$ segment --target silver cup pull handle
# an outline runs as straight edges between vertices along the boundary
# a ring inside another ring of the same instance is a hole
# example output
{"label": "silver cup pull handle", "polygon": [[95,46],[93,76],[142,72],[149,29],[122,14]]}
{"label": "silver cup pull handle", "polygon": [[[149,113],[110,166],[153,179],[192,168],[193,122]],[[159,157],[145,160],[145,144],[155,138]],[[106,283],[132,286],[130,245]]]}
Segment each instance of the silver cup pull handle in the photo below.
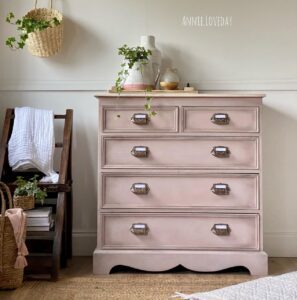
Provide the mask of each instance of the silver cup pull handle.
{"label": "silver cup pull handle", "polygon": [[148,194],[149,190],[149,188],[148,184],[144,183],[133,183],[133,184],[130,189],[134,194],[143,195]]}
{"label": "silver cup pull handle", "polygon": [[211,150],[211,154],[216,157],[221,158],[227,158],[229,157],[231,153],[228,147],[224,146],[216,146]]}
{"label": "silver cup pull handle", "polygon": [[131,149],[131,154],[136,157],[141,158],[149,157],[148,156],[149,152],[149,148],[146,146],[134,146],[132,150]]}
{"label": "silver cup pull handle", "polygon": [[230,191],[230,188],[228,184],[222,183],[215,183],[211,188],[211,190],[214,194],[219,195],[229,195]]}
{"label": "silver cup pull handle", "polygon": [[230,121],[230,118],[228,114],[226,113],[216,113],[211,117],[211,121],[215,124],[220,125],[228,125]]}
{"label": "silver cup pull handle", "polygon": [[133,224],[132,224],[130,228],[130,232],[136,235],[148,235],[149,229],[148,225],[144,223],[135,223]]}
{"label": "silver cup pull handle", "polygon": [[131,118],[131,120],[134,124],[139,125],[146,125],[148,124],[150,119],[149,118],[148,114],[144,113],[135,113]]}
{"label": "silver cup pull handle", "polygon": [[229,236],[231,232],[231,229],[229,225],[227,224],[214,224],[212,228],[211,229],[212,233],[213,233],[218,236]]}

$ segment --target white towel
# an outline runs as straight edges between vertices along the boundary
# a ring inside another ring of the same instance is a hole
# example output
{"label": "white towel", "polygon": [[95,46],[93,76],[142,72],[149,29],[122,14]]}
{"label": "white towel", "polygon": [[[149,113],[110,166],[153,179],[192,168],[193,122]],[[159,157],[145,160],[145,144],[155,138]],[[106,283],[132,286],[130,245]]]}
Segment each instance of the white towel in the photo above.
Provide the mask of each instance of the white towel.
{"label": "white towel", "polygon": [[22,171],[34,168],[42,172],[47,176],[40,181],[47,182],[58,183],[58,174],[53,171],[53,158],[55,146],[54,129],[53,120],[54,122],[54,115],[53,111],[25,107],[17,108],[15,110],[15,116],[13,130],[8,146],[8,152],[9,164],[14,171]]}

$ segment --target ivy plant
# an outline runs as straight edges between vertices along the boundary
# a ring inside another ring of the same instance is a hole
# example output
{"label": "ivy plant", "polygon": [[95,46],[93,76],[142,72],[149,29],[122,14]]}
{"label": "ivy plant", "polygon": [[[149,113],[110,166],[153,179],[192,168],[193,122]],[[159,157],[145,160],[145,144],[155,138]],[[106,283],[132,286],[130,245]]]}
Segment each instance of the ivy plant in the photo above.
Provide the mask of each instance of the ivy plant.
{"label": "ivy plant", "polygon": [[149,117],[156,116],[157,114],[157,112],[152,109],[152,101],[153,97],[148,93],[152,91],[153,90],[147,89],[146,92],[146,102],[144,106],[145,111],[147,112]]}
{"label": "ivy plant", "polygon": [[[129,74],[129,70],[133,68],[135,64],[139,62],[139,66],[137,69],[141,71],[144,66],[148,63],[149,56],[153,54],[150,50],[140,46],[134,47],[128,47],[125,43],[122,47],[118,48],[118,55],[123,56],[124,59],[121,65],[121,69],[118,73],[118,76],[116,80],[115,85],[116,91],[120,94],[124,88],[122,86]],[[158,113],[152,110],[152,97],[147,94],[147,92],[151,92],[151,89],[146,89],[146,102],[144,106],[145,111],[148,113],[149,117],[154,116]]]}
{"label": "ivy plant", "polygon": [[18,176],[16,181],[17,187],[14,192],[14,196],[33,196],[35,200],[35,202],[43,204],[44,202],[45,197],[47,196],[46,189],[41,189],[38,185],[38,175],[36,175],[29,180],[25,180],[23,176]]}
{"label": "ivy plant", "polygon": [[15,20],[15,16],[11,11],[6,17],[6,22],[13,25],[17,26],[16,30],[19,34],[18,37],[8,37],[6,40],[5,44],[12,50],[23,49],[25,45],[28,38],[29,33],[35,32],[37,31],[41,31],[49,27],[53,27],[59,25],[60,21],[55,17],[50,20],[38,19],[30,18],[25,16],[20,19]]}

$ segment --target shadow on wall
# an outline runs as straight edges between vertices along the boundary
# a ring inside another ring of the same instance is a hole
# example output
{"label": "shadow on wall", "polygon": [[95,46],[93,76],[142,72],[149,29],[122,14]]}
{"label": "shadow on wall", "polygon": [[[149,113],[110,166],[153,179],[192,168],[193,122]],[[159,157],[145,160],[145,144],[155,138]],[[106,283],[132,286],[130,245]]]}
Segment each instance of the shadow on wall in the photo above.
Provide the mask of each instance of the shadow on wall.
{"label": "shadow on wall", "polygon": [[[203,77],[203,71],[200,66],[196,64],[194,65],[190,62],[197,61],[197,57],[195,57],[188,52],[187,52],[185,48],[181,49],[182,48],[175,48],[171,46],[160,43],[160,49],[162,53],[162,59],[161,76],[169,66],[171,68],[175,68],[178,70],[178,74],[180,78],[181,84],[185,83],[185,84],[189,82],[193,87],[193,82],[194,78],[189,78],[189,74],[195,74],[195,70],[199,69],[199,78]],[[198,78],[195,78],[196,83]],[[197,86],[194,87],[198,88]]]}
{"label": "shadow on wall", "polygon": [[[44,59],[45,63],[52,64],[56,64],[63,65],[63,68],[74,68],[77,66],[85,68],[89,66],[94,64],[94,57],[98,57],[102,53],[104,53],[104,45],[103,41],[98,38],[98,32],[90,30],[90,28],[85,27],[80,23],[75,22],[69,18],[64,16],[64,37],[63,46],[61,52],[45,60]],[[82,55],[82,53],[87,53],[87,55]]]}
{"label": "shadow on wall", "polygon": [[291,195],[296,195],[297,177],[297,157],[296,153],[297,147],[297,116],[296,119],[269,106],[264,105],[263,110],[263,167],[264,171],[263,182],[264,210],[264,232],[286,232],[290,231],[297,232],[297,219],[293,217],[292,212],[297,211],[297,205],[296,196],[294,200]]}
{"label": "shadow on wall", "polygon": [[[76,136],[75,140],[80,144],[78,145],[74,145],[73,150],[73,172],[76,176],[75,175],[76,192],[75,190],[77,200],[74,204],[74,224],[79,223],[81,228],[88,228],[90,225],[90,219],[96,220],[97,216],[97,151],[94,151],[87,136],[85,130],[89,127],[81,126],[76,128],[75,136]],[[98,130],[94,130],[95,136]],[[95,137],[94,140],[98,140]],[[88,207],[88,210],[84,209]]]}

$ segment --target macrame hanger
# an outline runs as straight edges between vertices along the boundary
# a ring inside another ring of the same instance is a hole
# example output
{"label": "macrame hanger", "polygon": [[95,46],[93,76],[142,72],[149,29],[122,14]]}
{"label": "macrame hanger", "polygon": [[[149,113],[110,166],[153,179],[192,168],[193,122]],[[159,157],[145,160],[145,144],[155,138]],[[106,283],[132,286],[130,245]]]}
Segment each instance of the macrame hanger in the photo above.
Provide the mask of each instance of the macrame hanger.
{"label": "macrame hanger", "polygon": [[[50,9],[53,9],[53,0],[50,0]],[[35,0],[35,9],[37,9],[37,4],[38,0]]]}

